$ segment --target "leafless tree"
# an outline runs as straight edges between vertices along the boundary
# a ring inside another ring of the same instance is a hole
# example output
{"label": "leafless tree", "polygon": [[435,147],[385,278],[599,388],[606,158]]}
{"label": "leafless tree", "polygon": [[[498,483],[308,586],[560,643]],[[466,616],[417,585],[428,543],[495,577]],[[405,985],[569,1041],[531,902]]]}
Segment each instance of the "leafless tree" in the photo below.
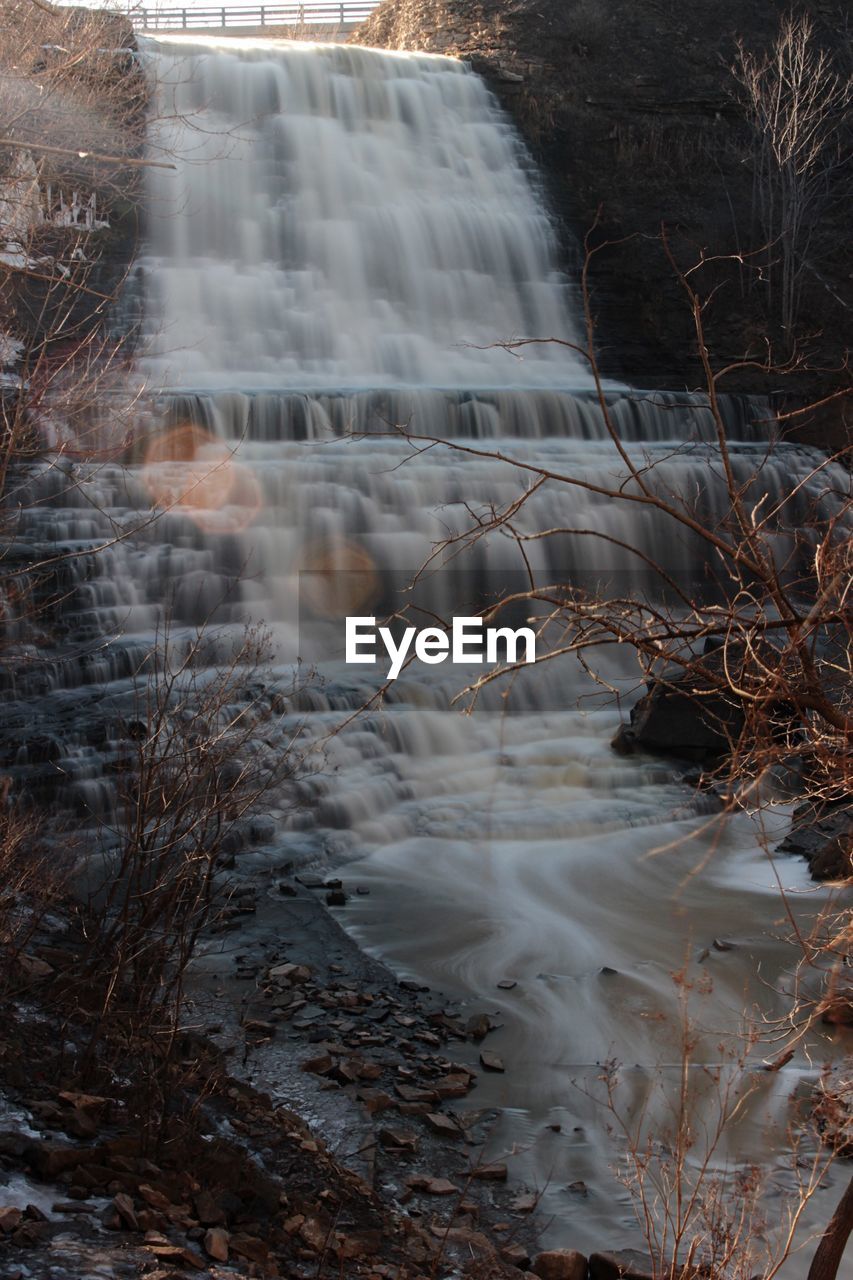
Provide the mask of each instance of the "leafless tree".
{"label": "leafless tree", "polygon": [[789,344],[793,344],[803,277],[810,265],[809,256],[814,233],[829,202],[849,198],[850,105],[853,98],[853,78],[838,68],[830,52],[820,47],[811,17],[792,13],[783,19],[778,37],[768,52],[759,54],[749,51],[741,41],[733,70],[744,100],[753,136],[754,198],[759,237],[767,246],[767,263],[764,275],[769,307],[778,309]]}

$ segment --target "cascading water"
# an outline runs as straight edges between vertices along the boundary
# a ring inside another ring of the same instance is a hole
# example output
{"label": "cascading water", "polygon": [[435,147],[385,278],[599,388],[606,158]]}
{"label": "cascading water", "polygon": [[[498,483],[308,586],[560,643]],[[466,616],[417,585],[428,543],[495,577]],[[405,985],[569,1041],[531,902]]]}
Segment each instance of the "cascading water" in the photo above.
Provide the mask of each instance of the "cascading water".
{"label": "cascading water", "polygon": [[[478,78],[453,60],[340,47],[180,40],[143,42],[156,98],[150,145],[175,160],[176,170],[151,170],[147,238],[127,304],[143,316],[139,371],[145,383],[149,421],[138,423],[137,465],[55,466],[34,477],[41,505],[24,518],[23,536],[64,548],[108,547],[71,562],[66,619],[86,651],[68,649],[45,688],[20,683],[21,768],[63,751],[67,800],[108,806],[96,699],[124,687],[167,611],[176,624],[263,618],[274,627],[283,664],[302,656],[297,619],[298,571],[306,566],[358,563],[411,575],[441,540],[468,527],[472,511],[512,502],[525,478],[498,458],[434,447],[418,453],[397,429],[430,439],[474,442],[608,488],[621,470],[581,359],[565,346],[496,347],[519,337],[576,339],[576,302],[557,264],[555,240],[518,138]],[[603,1121],[584,1093],[607,1057],[637,1063],[635,1098],[647,1096],[649,1072],[677,1061],[674,970],[705,948],[715,990],[705,998],[707,1025],[731,1029],[745,1000],[767,996],[788,957],[772,933],[779,893],[747,814],[724,826],[707,818],[670,769],[612,757],[607,744],[617,713],[577,698],[587,687],[564,663],[517,688],[508,715],[498,695],[464,718],[448,705],[465,676],[421,671],[398,681],[382,710],[367,712],[331,743],[307,813],[276,813],[283,839],[312,858],[347,857],[372,894],[347,908],[348,926],[400,969],[501,1008],[507,1077],[481,1083],[481,1101],[507,1105],[495,1147],[521,1145],[513,1169],[541,1189],[554,1238],[582,1248],[629,1234],[627,1199],[613,1195]],[[710,416],[700,397],[637,394],[614,385],[607,393],[622,438],[637,459],[658,459],[653,482],[714,518],[723,504]],[[518,515],[520,530],[597,529],[684,574],[695,571],[698,547],[661,516],[554,483],[541,488]],[[493,537],[429,582],[427,604],[447,617],[469,572],[498,590],[523,565],[511,540]],[[558,544],[529,543],[532,566],[543,574],[626,570],[631,563],[615,545],[568,534]],[[378,682],[335,666],[301,704],[318,739],[361,703]],[[740,400],[727,406],[738,474],[749,475],[763,432],[754,406]],[[761,486],[778,502],[807,472],[812,460],[793,450],[764,462]],[[735,1156],[767,1153],[761,1108],[754,1107],[731,1147]],[[796,1063],[758,1090],[775,1102],[801,1075]],[[795,863],[781,869],[795,893],[807,889],[806,873]],[[611,678],[629,688],[632,674],[613,657]],[[731,951],[711,948],[715,935],[733,941]],[[583,1180],[583,1202],[565,1187]]]}

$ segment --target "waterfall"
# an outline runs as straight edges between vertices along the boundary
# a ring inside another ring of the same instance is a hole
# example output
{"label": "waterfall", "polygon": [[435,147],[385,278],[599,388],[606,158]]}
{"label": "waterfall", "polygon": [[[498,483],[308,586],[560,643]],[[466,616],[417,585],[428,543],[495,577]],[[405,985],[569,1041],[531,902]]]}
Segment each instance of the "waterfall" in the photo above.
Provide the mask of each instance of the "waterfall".
{"label": "waterfall", "polygon": [[[468,528],[473,513],[506,507],[521,495],[526,477],[496,453],[576,479],[587,487],[545,483],[518,513],[522,534],[558,527],[579,532],[529,544],[529,562],[538,574],[630,573],[630,550],[688,577],[704,569],[702,546],[656,510],[611,500],[594,492],[624,479],[584,360],[578,294],[559,266],[558,246],[536,173],[508,119],[478,77],[455,60],[339,46],[166,38],[140,41],[154,91],[151,157],[175,168],[151,168],[147,193],[147,233],[125,299],[141,325],[130,466],[110,454],[31,468],[17,541],[30,554],[74,553],[63,563],[62,611],[51,639],[53,662],[39,665],[35,641],[5,694],[8,730],[18,741],[6,765],[22,778],[52,771],[61,762],[61,802],[83,812],[109,808],[108,764],[117,749],[110,711],[122,704],[164,618],[188,627],[212,616],[225,627],[263,618],[274,630],[284,688],[291,663],[316,660],[298,627],[300,570],[369,567],[400,582],[416,572],[441,541]],[[597,1062],[614,1053],[650,1068],[672,1045],[675,998],[667,975],[693,950],[733,932],[738,946],[713,958],[712,1025],[730,1024],[747,980],[766,994],[785,962],[784,948],[758,925],[776,911],[775,882],[764,864],[747,814],[725,830],[707,820],[676,772],[641,760],[617,761],[606,745],[618,717],[613,707],[577,699],[591,692],[580,671],[563,663],[521,683],[507,715],[499,691],[463,718],[449,707],[464,676],[420,670],[331,742],[319,775],[303,782],[307,802],[298,814],[271,801],[276,834],[268,850],[256,851],[254,867],[280,858],[349,861],[347,873],[373,890],[347,909],[356,933],[401,969],[497,1005],[496,981],[509,976],[519,984],[500,997],[517,1110],[505,1122],[506,1143],[526,1150],[527,1178],[584,1178],[593,1197],[580,1216],[561,1199],[560,1185],[545,1197],[569,1244],[601,1243],[616,1215],[609,1200],[602,1124],[569,1088],[568,1075],[594,1080]],[[614,428],[652,484],[713,522],[726,515],[714,424],[703,397],[605,388]],[[806,450],[765,451],[767,405],[739,397],[723,402],[737,478],[747,480],[761,459],[760,487],[775,503],[792,494],[789,524],[804,523],[813,455]],[[499,535],[484,539],[428,579],[422,607],[448,617],[478,583],[497,593],[525,567],[516,545]],[[287,705],[320,739],[348,710],[360,707],[379,680],[331,664],[320,683]],[[552,1123],[598,1126],[598,1139],[567,1140],[557,1152]],[[637,678],[620,654],[608,659],[611,686],[630,692]],[[688,883],[673,929],[672,885]],[[647,861],[653,848],[677,846],[670,860]],[[799,865],[784,869],[786,883],[804,887]],[[508,350],[516,338],[560,339]],[[484,1081],[485,1106],[503,1099]]]}

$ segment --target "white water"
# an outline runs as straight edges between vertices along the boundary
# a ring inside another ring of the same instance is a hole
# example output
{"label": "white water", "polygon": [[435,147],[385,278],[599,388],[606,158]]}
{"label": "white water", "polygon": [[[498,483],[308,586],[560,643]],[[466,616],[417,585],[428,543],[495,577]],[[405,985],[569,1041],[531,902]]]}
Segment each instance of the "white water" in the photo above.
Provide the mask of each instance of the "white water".
{"label": "white water", "polygon": [[471,347],[527,335],[572,339],[565,280],[556,269],[553,231],[531,186],[515,134],[478,79],[453,60],[296,43],[287,49],[249,40],[205,47],[178,41],[158,44],[159,99],[166,122],[153,129],[152,145],[192,160],[173,176],[164,171],[156,178],[150,240],[155,275],[147,298],[154,336],[148,369],[172,386],[318,387],[410,385],[468,387],[516,384],[527,387],[590,382],[581,362],[549,347],[536,350],[520,364],[502,351],[473,352]]}
{"label": "white water", "polygon": [[[91,652],[57,666],[43,705],[46,723],[80,722],[80,688],[121,690],[168,608],[177,620],[264,618],[274,625],[283,661],[314,659],[296,625],[299,567],[347,563],[354,549],[376,569],[412,573],[447,533],[467,528],[472,512],[515,499],[525,478],[504,462],[437,446],[417,458],[392,427],[502,452],[605,487],[621,473],[579,358],[562,346],[531,347],[516,355],[473,348],[520,336],[573,338],[577,328],[571,290],[558,269],[553,235],[516,136],[478,79],[450,60],[320,46],[172,41],[146,42],[165,123],[152,126],[152,154],[174,156],[177,172],[151,170],[149,234],[138,283],[146,327],[139,367],[151,391],[164,393],[147,426],[169,428],[143,465],[82,467],[70,484],[57,469],[39,478],[55,544],[88,546],[133,523],[213,464],[218,479],[108,551],[79,563],[74,584],[78,636],[92,637]],[[443,669],[400,679],[384,710],[366,715],[329,745],[323,775],[306,780],[307,812],[275,814],[285,850],[306,849],[321,862],[347,857],[346,879],[371,884],[371,898],[352,901],[342,919],[397,968],[501,1009],[505,1077],[484,1077],[473,1102],[507,1107],[494,1139],[520,1180],[544,1188],[553,1240],[583,1247],[637,1243],[626,1198],[612,1181],[605,1115],[585,1097],[606,1058],[616,1056],[631,1068],[630,1095],[663,1127],[667,1108],[653,1093],[654,1070],[677,1062],[677,993],[669,974],[689,960],[692,976],[713,975],[713,989],[696,1000],[706,1029],[699,1060],[713,1064],[736,1030],[744,1003],[785,1009],[772,992],[792,961],[778,889],[751,818],[713,822],[667,766],[613,757],[608,746],[618,709],[577,698],[591,691],[574,666],[549,666],[515,688],[508,713],[493,696],[470,718],[448,708],[464,677]],[[646,397],[613,388],[614,416],[636,459],[658,458],[653,483],[712,518],[724,514],[707,410],[690,397]],[[595,528],[685,574],[702,569],[697,546],[657,514],[551,482],[521,512],[520,529]],[[726,1152],[773,1162],[790,1091],[807,1066],[805,1056],[766,1082]],[[522,565],[511,541],[492,537],[430,583],[428,605],[449,614],[475,574],[499,590]],[[609,543],[571,534],[531,545],[532,566],[543,574],[630,570],[632,557]],[[305,695],[311,733],[320,738],[377,685],[372,673],[326,667],[326,685]],[[100,747],[71,725],[66,762],[70,790],[90,804],[107,803]],[[746,476],[761,450],[760,406],[730,408],[737,468]],[[810,467],[809,455],[789,450],[765,464],[762,487],[778,501]],[[806,918],[826,892],[812,889],[800,864],[785,861],[779,872]],[[608,677],[630,697],[635,676],[619,655],[606,655]],[[835,1190],[820,1193],[813,1221],[828,1218]],[[818,1065],[831,1048],[816,1037],[808,1049]],[[589,1187],[583,1199],[565,1188],[579,1178]],[[737,944],[730,952],[710,947],[720,935]],[[788,522],[796,527],[805,508],[792,503]],[[495,986],[508,976],[519,984],[510,994]]]}

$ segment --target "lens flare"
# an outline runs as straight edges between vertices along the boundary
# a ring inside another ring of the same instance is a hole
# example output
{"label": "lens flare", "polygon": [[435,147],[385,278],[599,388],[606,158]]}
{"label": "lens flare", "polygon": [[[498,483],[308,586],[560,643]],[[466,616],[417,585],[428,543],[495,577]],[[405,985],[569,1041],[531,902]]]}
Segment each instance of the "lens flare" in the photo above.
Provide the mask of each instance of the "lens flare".
{"label": "lens flare", "polygon": [[364,548],[341,539],[310,545],[302,550],[300,557],[300,595],[303,602],[319,617],[333,619],[364,613],[379,597],[381,588],[380,579],[371,556]]}
{"label": "lens flare", "polygon": [[206,533],[235,533],[246,529],[255,520],[263,505],[259,482],[246,466],[235,461],[233,449],[227,444],[194,424],[182,424],[159,435],[148,443],[143,466],[143,480],[154,505],[189,516]]}

